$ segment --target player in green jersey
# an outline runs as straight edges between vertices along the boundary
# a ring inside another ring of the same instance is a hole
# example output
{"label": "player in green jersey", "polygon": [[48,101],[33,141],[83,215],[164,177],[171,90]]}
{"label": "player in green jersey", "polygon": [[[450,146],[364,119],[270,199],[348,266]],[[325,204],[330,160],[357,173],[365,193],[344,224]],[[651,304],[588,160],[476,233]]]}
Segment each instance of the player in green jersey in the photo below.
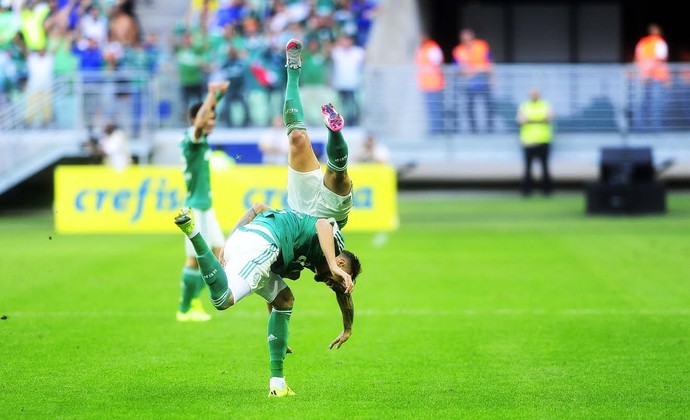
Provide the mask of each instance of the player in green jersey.
{"label": "player in green jersey", "polygon": [[343,249],[344,244],[342,235],[334,219],[317,218],[294,210],[271,210],[263,205],[254,205],[240,221],[229,237],[224,248],[224,265],[218,260],[207,244],[194,221],[194,213],[188,208],[183,208],[174,221],[193,244],[204,280],[208,286],[213,304],[218,310],[227,309],[249,294],[257,294],[271,304],[272,310],[268,323],[268,342],[271,372],[269,398],[296,395],[285,383],[283,364],[287,349],[288,329],[294,298],[292,292],[280,275],[288,275],[294,269],[293,264],[309,264],[323,280],[347,294],[351,292],[356,278],[361,270],[360,262],[355,255]]}
{"label": "player in green jersey", "polygon": [[299,80],[302,66],[301,55],[303,45],[301,40],[294,38],[287,42],[286,51],[287,82],[283,116],[289,140],[287,196],[289,208],[319,217],[333,217],[341,228],[347,223],[349,213],[352,207],[352,181],[347,171],[348,159],[348,147],[341,131],[345,121],[330,103],[322,107],[322,113],[328,132],[326,151],[328,159],[326,170],[322,172],[320,162],[315,154],[304,122],[303,109],[299,89]]}
{"label": "player in green jersey", "polygon": [[[349,213],[352,207],[352,181],[347,171],[348,155],[348,147],[341,132],[344,122],[342,116],[336,112],[332,104],[323,105],[321,110],[328,133],[326,149],[328,160],[326,170],[322,172],[319,160],[314,151],[303,120],[303,110],[299,88],[299,81],[302,64],[301,60],[302,44],[301,40],[293,38],[286,45],[286,55],[287,81],[283,117],[289,140],[288,163],[287,196],[288,207],[318,217],[335,219],[339,227],[343,228],[347,222]],[[337,301],[343,315],[343,330],[331,343],[329,348],[339,348],[351,337],[354,311],[352,296],[317,274],[314,280],[326,282],[335,292]],[[294,280],[299,278],[301,269],[306,267],[314,271],[314,268],[293,262],[292,271],[288,270],[283,276]],[[273,309],[269,303],[269,313]],[[288,347],[288,352],[293,351]]]}
{"label": "player in green jersey", "polygon": [[[204,101],[193,105],[189,108],[188,115],[190,126],[185,132],[180,144],[181,154],[184,161],[184,167],[183,171],[186,188],[185,206],[190,207],[194,213],[198,225],[205,237],[209,242],[215,254],[219,255],[224,242],[224,236],[212,206],[212,199],[210,181],[210,164],[211,152],[208,142],[208,136],[212,131],[215,125],[215,106],[228,88],[228,82],[213,82],[208,84],[208,93]],[[212,317],[204,311],[199,297],[205,285],[200,273],[192,243],[186,238],[185,249],[186,259],[182,274],[181,293],[177,315],[177,321],[207,321]]]}

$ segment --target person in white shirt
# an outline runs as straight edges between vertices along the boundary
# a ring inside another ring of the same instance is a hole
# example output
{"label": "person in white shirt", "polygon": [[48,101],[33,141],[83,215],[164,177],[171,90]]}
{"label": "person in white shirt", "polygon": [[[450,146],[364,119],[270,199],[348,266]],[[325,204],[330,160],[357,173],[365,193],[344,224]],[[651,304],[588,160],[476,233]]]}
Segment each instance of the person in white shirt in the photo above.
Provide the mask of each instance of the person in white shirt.
{"label": "person in white shirt", "polygon": [[45,127],[52,122],[53,116],[52,91],[54,62],[54,57],[44,48],[40,50],[31,52],[27,59],[27,64],[28,78],[26,87],[27,101],[25,116],[25,122],[27,126],[39,125]]}
{"label": "person in white shirt", "polygon": [[374,136],[370,132],[362,144],[360,152],[356,156],[355,160],[359,163],[390,163],[390,149],[384,144],[377,142]]}
{"label": "person in white shirt", "polygon": [[262,161],[264,164],[275,165],[287,165],[288,161],[289,143],[285,141],[285,129],[283,123],[283,118],[281,114],[276,114],[272,120],[272,127],[266,130],[260,139],[258,145],[259,149],[262,153]]}
{"label": "person in white shirt", "polygon": [[103,130],[104,135],[101,141],[101,146],[105,156],[104,163],[109,165],[118,172],[124,171],[132,162],[132,158],[127,133],[114,123],[107,123]]}
{"label": "person in white shirt", "polygon": [[99,46],[104,47],[108,40],[108,22],[106,17],[100,11],[99,7],[93,5],[88,7],[87,12],[80,20],[80,26],[82,38],[96,40]]}

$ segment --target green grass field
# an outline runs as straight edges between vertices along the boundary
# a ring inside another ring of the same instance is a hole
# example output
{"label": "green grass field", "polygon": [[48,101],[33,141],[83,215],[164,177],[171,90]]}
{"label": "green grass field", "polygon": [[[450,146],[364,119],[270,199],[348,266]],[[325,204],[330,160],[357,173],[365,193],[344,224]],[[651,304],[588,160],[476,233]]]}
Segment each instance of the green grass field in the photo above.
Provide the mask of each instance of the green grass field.
{"label": "green grass field", "polygon": [[401,229],[389,235],[346,233],[347,246],[359,254],[364,269],[353,295],[356,311],[353,337],[338,351],[326,348],[341,330],[340,314],[331,291],[306,275],[291,284],[296,298],[289,341],[295,352],[286,359],[286,376],[297,397],[269,401],[265,303],[254,295],[202,325],[174,321],[183,256],[182,234],[150,235],[55,235],[50,212],[0,217],[0,314],[7,317],[0,321],[0,419],[31,418],[314,418],[527,418],[660,418],[690,419],[690,193],[670,193],[667,215],[638,217],[586,217],[581,194],[527,200],[497,195],[402,196],[400,201]]}

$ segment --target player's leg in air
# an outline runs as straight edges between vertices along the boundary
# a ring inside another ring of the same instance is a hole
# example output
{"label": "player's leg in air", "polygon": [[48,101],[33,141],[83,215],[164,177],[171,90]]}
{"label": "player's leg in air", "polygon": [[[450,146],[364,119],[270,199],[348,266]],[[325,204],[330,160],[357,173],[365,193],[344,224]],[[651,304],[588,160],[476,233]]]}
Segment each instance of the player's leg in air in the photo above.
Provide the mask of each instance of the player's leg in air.
{"label": "player's leg in air", "polygon": [[[344,121],[331,104],[323,105],[322,110],[325,124],[328,129],[328,138],[326,148],[328,159],[326,173],[322,175],[320,163],[314,152],[304,123],[303,110],[299,89],[299,81],[301,70],[301,61],[302,41],[292,38],[286,46],[287,81],[284,110],[284,120],[290,144],[288,156],[289,171],[288,182],[288,204],[294,209],[321,217],[334,217],[342,226],[346,221],[352,202],[351,198],[352,182],[347,171],[348,147],[341,132]],[[317,197],[322,185],[333,194],[325,199],[329,208],[319,209],[316,203],[299,203],[305,197]]]}
{"label": "player's leg in air", "polygon": [[[181,210],[174,222],[191,241],[197,254],[197,261],[204,280],[208,286],[213,305],[220,311],[228,308],[244,297],[252,293],[256,293],[270,303],[272,309],[268,320],[267,337],[269,350],[271,375],[269,385],[269,397],[276,397],[295,396],[294,392],[287,386],[283,371],[284,360],[287,352],[287,345],[289,333],[289,323],[294,302],[294,297],[290,289],[280,277],[273,273],[269,273],[268,278],[260,287],[254,284],[254,289],[237,275],[231,275],[230,284],[226,270],[209,247],[205,240],[194,223],[193,212],[189,208]],[[229,242],[229,246],[226,251],[234,255],[234,251],[252,247],[245,238],[241,238],[233,243]],[[267,261],[265,252],[259,252],[260,257],[267,266],[266,270],[278,256],[278,249],[273,247],[274,259]],[[239,263],[244,267],[233,267],[231,272],[241,273],[243,269],[249,266],[256,268],[256,259],[250,259],[249,264]],[[257,276],[249,271],[249,277],[257,281]],[[260,236],[250,233],[250,238],[255,239]]]}

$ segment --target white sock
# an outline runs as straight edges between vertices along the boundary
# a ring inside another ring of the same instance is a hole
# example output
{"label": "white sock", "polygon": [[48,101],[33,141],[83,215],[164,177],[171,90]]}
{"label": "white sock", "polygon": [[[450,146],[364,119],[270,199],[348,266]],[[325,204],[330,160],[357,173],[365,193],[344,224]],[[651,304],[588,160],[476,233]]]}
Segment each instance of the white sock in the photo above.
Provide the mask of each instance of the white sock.
{"label": "white sock", "polygon": [[271,377],[270,380],[270,388],[274,388],[283,389],[286,387],[286,382],[284,377]]}
{"label": "white sock", "polygon": [[192,232],[188,235],[190,239],[194,237],[195,236],[200,233],[200,228],[199,230],[198,226],[194,225]]}

